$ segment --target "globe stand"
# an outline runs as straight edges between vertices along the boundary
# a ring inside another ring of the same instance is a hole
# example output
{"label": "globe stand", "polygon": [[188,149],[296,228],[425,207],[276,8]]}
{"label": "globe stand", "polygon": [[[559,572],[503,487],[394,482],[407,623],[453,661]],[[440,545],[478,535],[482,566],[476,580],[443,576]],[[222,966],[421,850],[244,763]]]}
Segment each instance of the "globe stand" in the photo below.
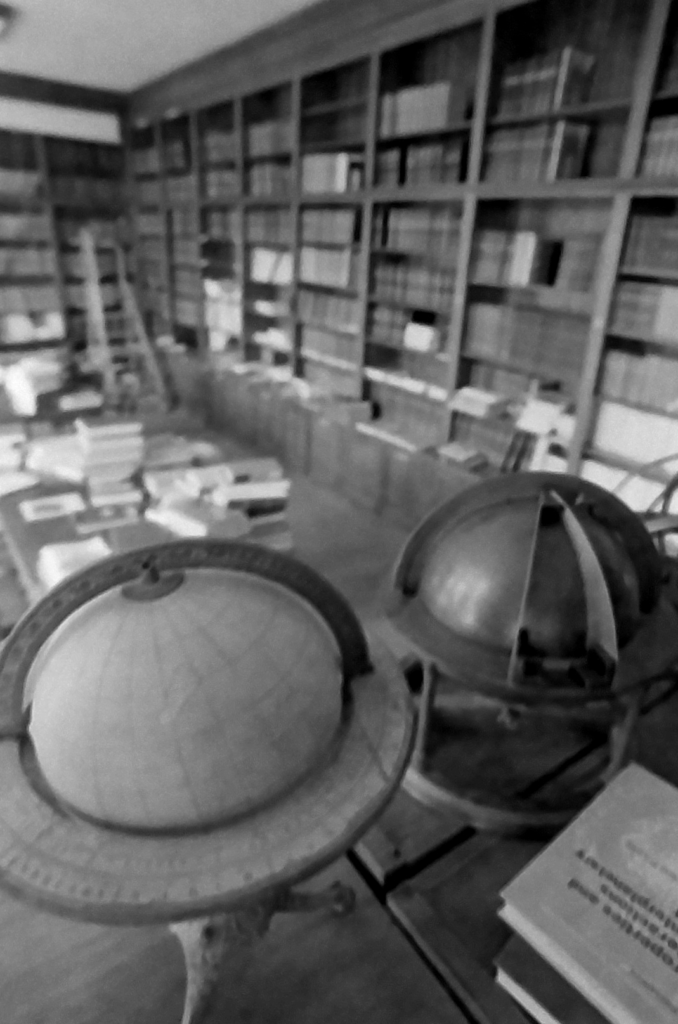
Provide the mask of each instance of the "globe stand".
{"label": "globe stand", "polygon": [[326,908],[338,916],[351,912],[355,905],[355,890],[340,882],[336,882],[317,892],[298,892],[291,888],[284,888],[234,911],[170,924],[169,929],[181,943],[186,967],[186,994],[181,1024],[200,1024],[205,1018],[215,995],[222,967],[234,950],[252,947],[266,935],[275,914],[289,912],[304,913]]}
{"label": "globe stand", "polygon": [[534,831],[552,831],[564,825],[580,807],[583,801],[589,799],[625,765],[631,756],[634,734],[644,696],[652,682],[640,680],[622,692],[612,692],[607,699],[583,700],[577,708],[543,702],[535,706],[521,701],[518,693],[510,704],[504,694],[486,702],[488,716],[503,723],[508,733],[516,722],[535,713],[554,720],[566,718],[570,723],[579,722],[606,730],[607,755],[604,767],[597,772],[592,784],[577,803],[567,799],[562,806],[545,808],[531,793],[504,800],[488,790],[485,799],[480,794],[483,779],[479,777],[472,797],[461,786],[457,789],[454,779],[436,772],[430,756],[430,742],[433,720],[436,713],[447,713],[451,717],[471,707],[477,708],[477,696],[444,673],[434,662],[424,661],[413,754],[403,782],[404,789],[420,801],[438,810],[459,813],[480,829],[512,834]]}

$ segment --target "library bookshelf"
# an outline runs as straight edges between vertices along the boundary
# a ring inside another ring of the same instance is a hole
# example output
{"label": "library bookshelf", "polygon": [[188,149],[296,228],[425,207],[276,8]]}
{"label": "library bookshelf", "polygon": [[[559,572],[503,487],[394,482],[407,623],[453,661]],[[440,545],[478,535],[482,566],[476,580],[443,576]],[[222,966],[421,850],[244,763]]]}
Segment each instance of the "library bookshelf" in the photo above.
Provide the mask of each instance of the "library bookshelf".
{"label": "library bookshelf", "polygon": [[[456,440],[464,451],[480,451],[495,470],[528,464],[535,445],[523,445],[523,462],[511,462],[526,396],[551,400],[563,409],[561,429],[543,465],[582,473],[611,487],[628,473],[678,450],[678,3],[667,0],[540,0],[466,4],[463,19],[447,4],[416,20],[393,0],[397,24],[388,24],[335,44],[333,62],[303,44],[303,17],[276,66],[277,81],[245,74],[245,89],[218,84],[220,59],[227,78],[228,52],[211,58],[189,109],[162,114],[163,82],[132,101],[130,147],[138,225],[138,285],[157,328],[198,352],[231,350],[245,360],[283,367],[338,396],[368,399],[376,416],[371,430],[411,451]],[[465,386],[493,392],[505,399],[500,416],[473,415],[455,397]],[[642,473],[649,504],[671,462]],[[192,210],[175,225],[182,189]]]}

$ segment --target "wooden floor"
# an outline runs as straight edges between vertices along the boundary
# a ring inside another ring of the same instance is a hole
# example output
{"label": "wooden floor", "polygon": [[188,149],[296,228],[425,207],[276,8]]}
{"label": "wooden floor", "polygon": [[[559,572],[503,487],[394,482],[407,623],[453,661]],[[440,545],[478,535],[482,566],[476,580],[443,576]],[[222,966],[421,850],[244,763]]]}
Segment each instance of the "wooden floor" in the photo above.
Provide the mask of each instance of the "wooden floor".
{"label": "wooden floor", "polygon": [[[344,860],[328,874],[348,878],[359,888],[358,911],[344,919],[334,919],[326,913],[278,919],[257,953],[228,966],[219,999],[208,1022],[272,1024],[284,1021],[303,1024],[462,1024],[466,1020],[381,905]],[[91,926],[49,916],[0,893],[0,1022],[7,1024],[173,1024],[180,1019],[183,996],[183,966],[178,944],[164,928],[115,929]],[[297,554],[326,575],[364,616],[371,617],[378,588],[403,541],[404,534],[352,506],[349,501],[302,478],[294,479],[290,515]],[[0,622],[14,622],[24,603],[12,573],[3,571],[0,557]],[[227,457],[241,454],[242,447],[228,442],[225,446]]]}

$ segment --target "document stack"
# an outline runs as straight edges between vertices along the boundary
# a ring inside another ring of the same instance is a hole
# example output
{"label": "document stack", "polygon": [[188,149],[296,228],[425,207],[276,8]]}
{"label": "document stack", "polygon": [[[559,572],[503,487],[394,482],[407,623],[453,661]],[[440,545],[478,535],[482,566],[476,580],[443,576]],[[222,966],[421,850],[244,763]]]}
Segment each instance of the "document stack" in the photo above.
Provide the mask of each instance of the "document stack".
{"label": "document stack", "polygon": [[37,572],[41,582],[45,588],[50,589],[60,583],[69,576],[111,554],[111,549],[104,539],[98,535],[85,540],[44,545],[39,552],[37,566]]}

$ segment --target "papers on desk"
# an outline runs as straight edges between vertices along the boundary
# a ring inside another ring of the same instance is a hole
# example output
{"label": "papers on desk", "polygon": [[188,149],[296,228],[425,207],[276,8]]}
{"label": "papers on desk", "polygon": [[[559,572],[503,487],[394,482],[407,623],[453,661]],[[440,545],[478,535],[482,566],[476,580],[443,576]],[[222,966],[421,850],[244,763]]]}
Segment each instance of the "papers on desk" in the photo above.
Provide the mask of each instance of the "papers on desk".
{"label": "papers on desk", "polygon": [[77,483],[83,480],[83,460],[77,437],[73,434],[67,434],[41,438],[29,443],[25,464],[27,469],[35,473],[45,476],[56,476]]}
{"label": "papers on desk", "polygon": [[24,500],[19,505],[19,509],[25,521],[32,522],[61,517],[83,511],[86,507],[83,497],[77,492],[69,492]]}
{"label": "papers on desk", "polygon": [[247,536],[250,529],[246,516],[236,510],[218,514],[215,509],[199,501],[189,499],[169,506],[163,506],[146,510],[145,516],[148,521],[165,528],[180,537],[202,538],[208,536],[223,539],[235,539]]}
{"label": "papers on desk", "polygon": [[39,578],[45,587],[52,588],[71,575],[92,564],[108,556],[112,553],[111,549],[104,539],[98,535],[85,540],[46,545],[41,548],[38,556],[37,571]]}

